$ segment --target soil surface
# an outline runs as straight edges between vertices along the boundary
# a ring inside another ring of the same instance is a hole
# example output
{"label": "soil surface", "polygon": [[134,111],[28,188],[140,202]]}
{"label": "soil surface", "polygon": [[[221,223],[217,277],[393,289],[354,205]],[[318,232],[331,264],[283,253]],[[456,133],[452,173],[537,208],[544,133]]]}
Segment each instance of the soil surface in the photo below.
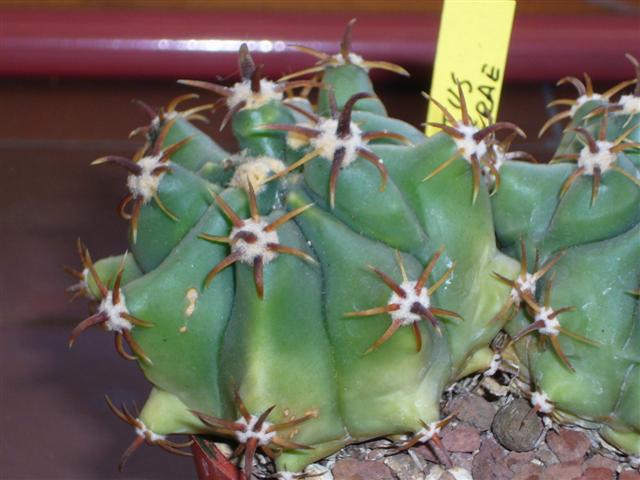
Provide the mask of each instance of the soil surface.
{"label": "soil surface", "polygon": [[539,414],[532,414],[530,403],[515,393],[511,375],[499,371],[495,377],[477,376],[460,382],[446,392],[442,408],[444,415],[452,415],[452,420],[442,429],[440,436],[442,448],[432,442],[416,446],[404,452],[396,453],[398,445],[384,439],[348,446],[336,454],[308,468],[309,478],[326,480],[640,480],[639,461],[623,456],[601,441],[595,432],[573,427],[558,426]]}

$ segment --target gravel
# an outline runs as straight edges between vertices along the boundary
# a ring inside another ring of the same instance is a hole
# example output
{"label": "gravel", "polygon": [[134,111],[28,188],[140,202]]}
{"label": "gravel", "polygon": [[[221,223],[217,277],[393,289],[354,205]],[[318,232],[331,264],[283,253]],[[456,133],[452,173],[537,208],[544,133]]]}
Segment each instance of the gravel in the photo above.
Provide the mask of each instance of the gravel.
{"label": "gravel", "polygon": [[640,473],[622,457],[600,444],[590,432],[575,427],[546,427],[539,414],[529,415],[531,407],[526,400],[508,395],[497,397],[488,394],[472,382],[472,391],[454,392],[448,402],[443,405],[443,416],[454,412],[455,418],[441,432],[442,442],[448,452],[452,465],[449,469],[443,465],[441,453],[431,445],[418,445],[405,453],[389,454],[388,443],[377,441],[348,447],[338,454],[332,468],[333,480],[640,480]]}

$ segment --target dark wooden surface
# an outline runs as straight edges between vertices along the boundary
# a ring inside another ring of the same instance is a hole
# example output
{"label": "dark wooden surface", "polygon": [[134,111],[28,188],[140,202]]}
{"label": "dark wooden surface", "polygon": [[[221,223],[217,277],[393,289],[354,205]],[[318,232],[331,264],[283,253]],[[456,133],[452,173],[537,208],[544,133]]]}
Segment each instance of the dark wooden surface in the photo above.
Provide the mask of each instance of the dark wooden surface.
{"label": "dark wooden surface", "polygon": [[[397,12],[440,13],[442,8],[442,0],[399,0],[392,2],[385,0],[326,0],[322,2],[301,0],[216,0],[0,0],[0,6],[75,8],[113,8],[121,7],[147,9],[165,9],[184,10],[188,9],[240,11],[272,11],[285,12],[296,10],[315,12],[335,11],[364,12]],[[564,0],[560,2],[545,0],[533,2],[523,2],[517,7],[525,13],[565,14],[598,14],[609,11],[626,11],[638,6],[633,0]]]}
{"label": "dark wooden surface", "polygon": [[[186,91],[173,83],[13,79],[0,82],[0,242],[0,371],[0,479],[172,479],[193,478],[195,470],[188,459],[173,457],[155,448],[144,448],[131,458],[123,474],[116,473],[119,455],[133,438],[133,431],[109,413],[103,399],[105,392],[117,400],[142,403],[149,388],[136,366],[123,361],[115,354],[111,336],[99,331],[84,333],[71,352],[65,344],[70,329],[87,313],[82,301],[69,305],[63,291],[72,281],[62,272],[62,265],[80,266],[73,246],[78,235],[87,243],[95,258],[124,251],[126,224],[116,216],[115,206],[125,192],[124,173],[114,168],[88,166],[91,160],[106,154],[130,155],[141,142],[127,139],[128,131],[144,122],[144,116],[130,103],[132,98],[140,98],[155,106],[165,104],[173,97]],[[546,116],[544,105],[551,90],[541,85],[507,86],[501,117],[519,123],[531,137],[519,146],[547,160],[553,144],[552,134],[543,142],[532,143]],[[380,92],[392,114],[418,125],[424,118],[425,104],[419,92],[426,83],[426,78],[410,81],[401,79],[394,85],[384,85]],[[230,149],[234,146],[227,130],[220,142]],[[210,133],[218,130],[218,117],[207,128]]]}
{"label": "dark wooden surface", "polygon": [[195,479],[195,471],[191,459],[167,454],[158,448],[143,447],[130,458],[122,474],[116,470],[121,453],[134,438],[133,429],[117,419],[107,408],[104,398],[106,392],[116,402],[126,401],[130,407],[135,400],[140,406],[150,389],[135,365],[124,362],[114,355],[113,342],[101,331],[87,332],[70,351],[65,347],[69,329],[63,326],[42,326],[36,327],[3,327],[0,342],[2,368],[0,438],[0,477],[4,480],[88,480],[109,479],[132,480],[137,479],[162,480]]}

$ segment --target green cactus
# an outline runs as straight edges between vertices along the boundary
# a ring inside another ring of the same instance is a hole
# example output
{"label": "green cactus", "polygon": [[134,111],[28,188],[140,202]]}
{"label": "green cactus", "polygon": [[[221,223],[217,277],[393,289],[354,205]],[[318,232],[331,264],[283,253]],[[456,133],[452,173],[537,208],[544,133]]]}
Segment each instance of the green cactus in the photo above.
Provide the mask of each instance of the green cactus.
{"label": "green cactus", "polygon": [[[126,359],[136,360],[154,388],[138,417],[106,400],[115,414],[135,428],[137,437],[124,454],[123,461],[144,442],[179,454],[189,445],[166,439],[170,434],[202,434],[230,440],[244,456],[244,475],[249,479],[256,450],[274,458],[279,471],[297,471],[349,444],[381,436],[412,435],[399,450],[425,441],[444,452],[437,433],[450,419],[439,416],[442,390],[461,377],[495,366],[497,357],[488,345],[503,326],[510,333],[537,410],[554,413],[554,419],[600,429],[603,437],[628,453],[639,454],[640,423],[636,407],[640,390],[638,298],[632,297],[640,278],[640,192],[635,161],[638,114],[609,102],[613,90],[594,103],[580,100],[579,112],[591,105],[566,134],[557,158],[577,161],[578,165],[538,165],[513,161],[527,154],[507,151],[515,135],[525,135],[515,124],[501,122],[480,128],[470,122],[461,89],[462,118],[459,122],[433,98],[447,120],[442,132],[428,138],[409,124],[388,117],[368,78],[369,67],[406,72],[387,62],[366,61],[350,51],[351,21],[345,33],[340,54],[331,56],[301,47],[320,61],[300,74],[317,74],[317,79],[272,82],[262,78],[245,45],[240,50],[241,80],[230,88],[190,79],[180,82],[218,94],[229,109],[222,126],[230,123],[241,151],[231,156],[191,123],[212,105],[176,111],[177,104],[196,97],[184,94],[158,113],[143,105],[151,123],[135,131],[146,135],[146,143],[132,159],[108,156],[93,162],[118,164],[127,170],[129,192],[119,211],[131,223],[130,254],[93,263],[86,247],[78,244],[83,269],[70,293],[89,296],[96,304],[95,313],[72,330],[70,345],[88,327],[99,324],[115,334],[117,351]],[[596,158],[608,140],[615,158],[608,172],[581,167],[584,150]],[[542,340],[549,337],[552,349],[540,349],[529,340],[534,330]],[[305,94],[320,86],[318,105],[314,107]],[[502,141],[495,138],[502,129],[513,133]],[[537,253],[542,266],[528,262]]]}
{"label": "green cactus", "polygon": [[[556,421],[576,424],[600,432],[603,438],[623,451],[636,455],[640,454],[640,415],[638,390],[640,383],[639,301],[633,294],[640,281],[640,175],[634,160],[638,155],[639,89],[615,102],[610,101],[611,95],[638,80],[623,82],[602,95],[594,94],[587,75],[586,87],[574,77],[567,80],[576,85],[581,96],[573,105],[579,107],[555,116],[551,121],[572,115],[554,159],[570,164],[534,165],[506,161],[501,170],[503,188],[493,198],[497,237],[507,251],[520,257],[522,266],[518,280],[501,279],[513,288],[513,299],[503,312],[515,318],[505,328],[514,340],[517,353],[522,362],[522,376],[531,384],[534,409],[550,415]],[[540,342],[550,339],[551,349],[542,349],[526,335],[537,331]],[[638,62],[627,54],[640,76]],[[526,261],[536,254],[536,266]],[[522,303],[523,311],[516,309]]]}

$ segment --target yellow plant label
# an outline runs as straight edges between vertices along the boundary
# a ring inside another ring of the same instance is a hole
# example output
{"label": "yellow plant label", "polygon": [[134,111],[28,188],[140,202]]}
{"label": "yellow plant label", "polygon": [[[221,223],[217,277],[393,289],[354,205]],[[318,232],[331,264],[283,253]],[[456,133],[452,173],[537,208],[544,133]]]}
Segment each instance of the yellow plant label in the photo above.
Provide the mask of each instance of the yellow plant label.
{"label": "yellow plant label", "polygon": [[[495,120],[497,115],[516,4],[515,0],[444,0],[430,95],[445,106],[455,118],[461,118],[459,97],[456,81],[460,82],[472,121],[479,126],[489,117]],[[442,112],[432,104],[428,105],[427,122],[445,123]],[[427,136],[436,133],[439,129],[427,125],[426,130]]]}

